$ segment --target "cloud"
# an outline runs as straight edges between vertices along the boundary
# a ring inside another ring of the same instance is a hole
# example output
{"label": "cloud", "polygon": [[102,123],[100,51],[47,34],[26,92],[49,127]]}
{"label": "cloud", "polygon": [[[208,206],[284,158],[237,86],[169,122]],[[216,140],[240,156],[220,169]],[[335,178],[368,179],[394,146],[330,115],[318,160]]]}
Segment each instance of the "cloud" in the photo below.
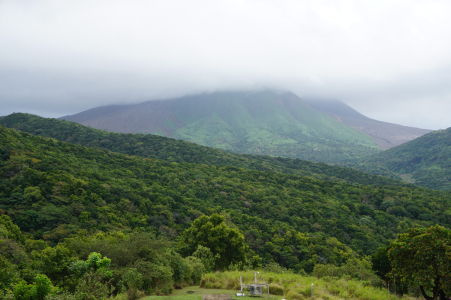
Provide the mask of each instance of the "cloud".
{"label": "cloud", "polygon": [[451,127],[451,117],[444,115],[443,110],[451,111],[451,89],[448,84],[451,72],[451,22],[447,13],[451,10],[451,1],[393,0],[372,1],[232,0],[84,0],[72,1],[50,0],[0,0],[0,46],[0,79],[0,114],[16,110],[34,111],[46,115],[61,115],[108,103],[132,102],[216,89],[272,87],[290,89],[301,95],[312,95],[342,98],[368,115],[394,122],[432,128]]}

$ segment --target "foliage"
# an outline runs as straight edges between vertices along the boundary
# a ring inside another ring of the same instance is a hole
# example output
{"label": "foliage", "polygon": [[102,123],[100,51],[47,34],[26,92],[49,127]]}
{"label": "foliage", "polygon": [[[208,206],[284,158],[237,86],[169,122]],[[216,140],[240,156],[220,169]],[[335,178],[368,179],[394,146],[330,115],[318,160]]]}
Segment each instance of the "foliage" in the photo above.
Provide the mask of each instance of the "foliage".
{"label": "foliage", "polygon": [[[243,234],[237,229],[226,225],[224,217],[218,214],[214,214],[210,216],[202,216],[195,220],[190,227],[183,232],[181,236],[181,246],[182,252],[186,255],[191,255],[195,253],[199,254],[199,245],[209,249],[214,259],[214,269],[224,270],[234,263],[245,263],[247,247],[245,243]],[[202,252],[207,252],[204,248]]]}
{"label": "foliage", "polygon": [[377,249],[375,253],[371,256],[372,267],[376,274],[382,279],[387,282],[389,281],[389,275],[392,269],[388,255],[388,247],[382,247],[378,249]]}
{"label": "foliage", "polygon": [[[370,286],[366,282],[352,279],[340,279],[328,277],[320,278],[290,273],[275,273],[260,271],[257,278],[259,282],[264,282],[269,284],[275,292],[274,294],[283,294],[284,298],[289,300],[294,299],[328,299],[383,300],[391,300],[400,299],[400,297],[390,294],[386,289]],[[239,290],[240,276],[242,277],[244,283],[249,283],[254,281],[254,271],[242,272],[244,271],[236,272],[227,271],[229,272],[217,272],[204,274],[201,283],[201,287],[206,288]]]}
{"label": "foliage", "polygon": [[202,263],[204,267],[206,272],[210,272],[214,270],[215,264],[215,260],[219,257],[215,257],[215,256],[208,247],[205,247],[199,244],[196,249],[192,254],[192,256],[198,258]]}
{"label": "foliage", "polygon": [[0,239],[9,239],[20,242],[24,242],[24,238],[21,232],[19,227],[15,224],[13,222],[9,216],[5,215],[0,215]]}
{"label": "foliage", "polygon": [[[284,267],[311,272],[315,263],[341,264],[355,253],[369,254],[399,233],[415,225],[431,225],[435,223],[449,226],[449,193],[432,191],[408,186],[375,186],[355,184],[339,181],[330,181],[304,176],[248,170],[234,167],[222,167],[199,164],[177,163],[134,157],[70,144],[31,135],[0,127],[0,148],[8,157],[0,162],[0,209],[5,210],[22,229],[37,238],[42,238],[54,244],[72,235],[109,231],[137,229],[156,233],[161,237],[172,239],[188,227],[190,222],[203,214],[208,215],[217,212],[225,213],[244,235],[247,243],[254,252],[262,257],[264,263],[275,262]],[[34,194],[39,190],[37,198],[28,196],[29,187],[33,187]],[[402,212],[394,211],[392,207],[404,207]],[[114,260],[108,253],[99,252]],[[123,255],[118,255],[118,261],[123,260]]]}
{"label": "foliage", "polygon": [[[423,295],[427,299],[446,299],[447,295],[451,295],[451,230],[438,225],[427,228],[417,228],[409,230],[407,233],[400,234],[398,238],[391,243],[388,254],[392,268],[391,273],[395,276],[399,276],[403,281],[412,286],[419,287]],[[432,292],[432,296],[428,296],[428,292]]]}
{"label": "foliage", "polygon": [[361,172],[352,169],[297,159],[245,154],[238,154],[213,148],[202,146],[188,142],[151,134],[127,134],[107,132],[64,120],[44,118],[33,115],[21,113],[15,113],[5,117],[0,117],[0,124],[7,127],[14,128],[36,135],[50,137],[71,143],[100,148],[120,153],[177,162],[184,162],[223,166],[231,166],[262,171],[268,171],[311,176],[323,179],[337,179],[364,184],[381,184],[385,185],[398,184],[394,180]]}
{"label": "foliage", "polygon": [[[155,294],[169,294],[173,288],[196,284],[206,268],[225,268],[232,262],[242,261],[244,251],[238,251],[239,256],[232,258],[222,254],[215,240],[190,238],[197,232],[216,232],[219,240],[230,233],[238,248],[246,242],[253,261],[301,272],[310,272],[318,265],[346,266],[363,254],[369,254],[399,233],[413,226],[427,226],[437,223],[450,227],[449,193],[401,185],[374,186],[271,171],[250,170],[237,167],[173,162],[125,155],[71,144],[0,127],[0,267],[0,297],[14,291],[28,298],[36,283],[36,275],[45,274],[61,291],[61,297],[97,298],[129,291],[132,298],[140,293]],[[176,251],[173,241],[184,231],[186,241],[185,258]],[[132,283],[126,272],[131,272],[138,279]],[[360,286],[349,281],[348,286],[360,290]],[[350,290],[336,292],[350,294]]]}
{"label": "foliage", "polygon": [[142,288],[143,284],[143,278],[142,274],[138,272],[139,271],[135,268],[129,268],[122,276],[122,280],[124,284],[127,289],[127,296],[128,300],[134,300],[139,298],[139,290]]}
{"label": "foliage", "polygon": [[[180,287],[198,283],[205,267],[199,259],[192,257],[182,258],[172,247],[167,241],[156,239],[152,234],[137,232],[128,234],[121,232],[112,232],[107,234],[102,233],[87,237],[73,237],[65,240],[64,245],[74,250],[77,255],[85,256],[94,251],[101,252],[111,260],[111,269],[114,273],[109,277],[113,282],[112,287],[117,293],[121,288],[121,283],[129,293],[139,294],[139,291],[144,291],[148,293],[167,294],[175,287]],[[80,267],[75,264],[73,269],[79,269],[86,270],[86,267]],[[94,261],[101,262],[102,260],[95,259]],[[89,257],[87,261],[93,261]]]}
{"label": "foliage", "polygon": [[451,127],[447,129],[434,131],[409,142],[383,152],[374,155],[364,159],[358,164],[354,166],[366,171],[384,175],[394,173],[406,180],[425,187],[436,189],[451,190]]}
{"label": "foliage", "polygon": [[73,264],[74,260],[73,256],[70,250],[65,247],[61,245],[56,245],[58,246],[52,247],[48,246],[41,250],[35,250],[31,252],[31,256],[33,260],[33,268],[47,275],[53,282],[58,283],[62,283],[66,278],[69,275],[71,266]]}
{"label": "foliage", "polygon": [[332,277],[350,279],[350,278],[355,279],[366,282],[374,286],[381,286],[381,281],[372,270],[372,266],[370,261],[365,258],[360,259],[356,258],[348,260],[344,265],[338,266],[330,264],[315,264],[312,274],[313,275],[320,278],[325,277]]}
{"label": "foliage", "polygon": [[33,284],[27,284],[24,282],[20,282],[14,286],[14,296],[16,300],[44,300],[48,294],[50,294],[53,288],[52,282],[50,280],[47,276],[42,274],[38,274],[34,279]]}

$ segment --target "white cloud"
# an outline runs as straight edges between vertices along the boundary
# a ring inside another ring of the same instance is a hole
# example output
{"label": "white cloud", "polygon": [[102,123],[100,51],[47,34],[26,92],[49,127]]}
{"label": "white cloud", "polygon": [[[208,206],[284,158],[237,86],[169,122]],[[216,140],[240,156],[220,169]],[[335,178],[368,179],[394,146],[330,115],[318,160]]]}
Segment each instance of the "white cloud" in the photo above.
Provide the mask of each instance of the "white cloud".
{"label": "white cloud", "polygon": [[[450,1],[394,0],[365,1],[299,0],[127,0],[0,0],[0,113],[35,107],[48,114],[71,113],[93,106],[113,102],[135,101],[205,90],[267,86],[286,88],[301,94],[331,95],[346,100],[367,114],[395,122],[433,128],[451,126],[451,117],[440,117],[444,109],[451,112],[451,87],[447,84],[435,84],[451,73],[451,38]],[[413,94],[424,75],[427,84],[422,84],[421,95]],[[388,106],[394,102],[401,108],[395,112]],[[426,114],[423,108],[425,102],[430,106]]]}

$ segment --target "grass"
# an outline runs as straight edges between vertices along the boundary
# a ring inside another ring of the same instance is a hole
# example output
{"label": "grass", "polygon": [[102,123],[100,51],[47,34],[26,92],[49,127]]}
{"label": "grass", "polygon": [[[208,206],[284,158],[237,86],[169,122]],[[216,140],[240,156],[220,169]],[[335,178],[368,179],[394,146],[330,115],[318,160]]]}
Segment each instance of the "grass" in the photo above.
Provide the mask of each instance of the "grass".
{"label": "grass", "polygon": [[228,272],[220,272],[204,274],[200,287],[191,286],[183,289],[175,290],[171,295],[165,296],[148,296],[140,300],[202,300],[202,296],[210,294],[224,294],[232,296],[231,298],[235,300],[255,300],[259,299],[274,300],[280,300],[284,298],[288,300],[302,300],[306,299],[319,300],[340,300],[344,299],[359,300],[401,300],[414,299],[407,297],[399,297],[390,293],[385,289],[372,286],[369,283],[361,281],[333,278],[318,278],[310,276],[306,276],[290,273],[284,273],[260,272],[259,277],[259,281],[263,281],[269,284],[271,293],[276,295],[266,295],[262,298],[248,297],[239,297],[235,296],[237,290],[239,290],[239,279],[241,275],[244,282],[249,283],[253,281],[254,276],[254,272],[245,272],[232,271]]}
{"label": "grass", "polygon": [[[324,278],[320,279],[312,276],[306,276],[290,273],[282,273],[260,272],[259,276],[259,280],[269,284],[271,293],[275,293],[279,295],[276,299],[280,299],[284,298],[289,300],[320,299],[336,300],[341,299],[368,300],[389,300],[410,299],[406,297],[401,298],[388,292],[386,289],[375,287],[366,282],[354,280],[349,280],[333,278]],[[229,289],[234,290],[238,289],[240,276],[242,276],[244,282],[252,282],[254,276],[254,272],[218,272],[216,273],[209,273],[204,275],[201,282],[201,287],[206,288]],[[243,299],[241,296],[237,298]]]}
{"label": "grass", "polygon": [[271,300],[279,300],[283,297],[277,296],[266,296],[261,298],[249,297],[236,297],[236,290],[224,289],[208,289],[195,286],[191,286],[182,289],[176,290],[170,295],[166,296],[150,296],[142,298],[141,300],[202,300],[202,296],[204,295],[221,294],[233,296],[232,297],[233,300],[256,300],[260,299]]}

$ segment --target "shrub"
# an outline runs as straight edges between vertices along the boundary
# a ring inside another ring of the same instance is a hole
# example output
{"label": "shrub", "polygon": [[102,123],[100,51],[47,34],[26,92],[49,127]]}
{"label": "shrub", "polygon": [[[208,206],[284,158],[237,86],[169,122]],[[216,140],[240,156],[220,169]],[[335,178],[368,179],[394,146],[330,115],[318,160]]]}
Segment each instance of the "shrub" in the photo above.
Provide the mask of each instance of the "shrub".
{"label": "shrub", "polygon": [[273,283],[272,282],[269,286],[269,293],[275,295],[284,295],[284,288],[281,286],[277,284]]}
{"label": "shrub", "polygon": [[28,284],[22,281],[15,285],[13,289],[14,297],[17,300],[43,300],[52,292],[53,286],[50,280],[47,276],[42,274],[35,275],[35,278],[33,284]]}
{"label": "shrub", "polygon": [[287,299],[290,300],[302,300],[306,299],[303,295],[298,293],[294,291],[288,291],[287,295],[286,296]]}

